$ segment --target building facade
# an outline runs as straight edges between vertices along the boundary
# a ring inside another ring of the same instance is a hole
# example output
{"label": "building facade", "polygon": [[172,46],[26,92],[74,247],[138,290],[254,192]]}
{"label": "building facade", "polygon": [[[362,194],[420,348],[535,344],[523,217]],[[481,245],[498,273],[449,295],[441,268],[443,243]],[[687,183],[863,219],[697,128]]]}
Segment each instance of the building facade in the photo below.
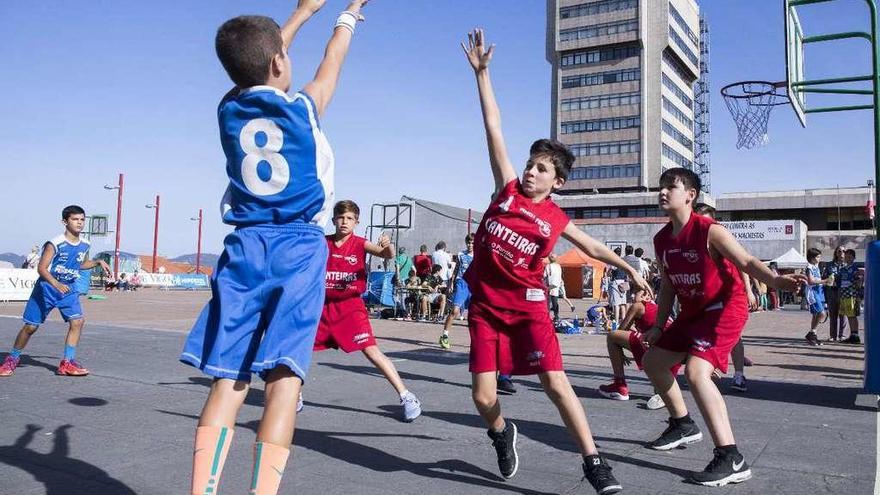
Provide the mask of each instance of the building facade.
{"label": "building facade", "polygon": [[[695,168],[695,121],[698,115],[694,85],[701,73],[701,26],[699,10],[695,0],[547,0],[546,58],[552,67],[552,87],[551,136],[568,146],[577,158],[561,194],[616,193],[653,191],[657,189],[660,173],[671,167]],[[585,218],[576,204],[567,210],[572,218]],[[655,206],[653,199],[643,206]]]}

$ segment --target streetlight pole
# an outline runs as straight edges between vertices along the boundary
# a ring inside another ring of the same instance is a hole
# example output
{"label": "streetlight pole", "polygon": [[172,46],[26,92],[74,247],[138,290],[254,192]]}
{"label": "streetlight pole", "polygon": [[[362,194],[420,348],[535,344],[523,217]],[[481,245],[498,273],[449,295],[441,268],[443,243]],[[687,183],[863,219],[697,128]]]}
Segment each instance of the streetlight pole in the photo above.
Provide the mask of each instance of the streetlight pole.
{"label": "streetlight pole", "polygon": [[121,226],[124,177],[124,174],[120,173],[118,179],[118,186],[105,185],[104,188],[108,190],[117,190],[117,210],[116,227],[115,240],[114,263],[113,267],[114,277],[118,276],[120,252]]}
{"label": "streetlight pole", "polygon": [[157,273],[157,255],[158,233],[159,222],[160,200],[160,196],[157,194],[154,204],[145,205],[146,208],[150,208],[155,209],[154,232],[153,246],[152,261],[152,273]]}
{"label": "streetlight pole", "polygon": [[202,230],[203,210],[199,209],[198,217],[191,217],[191,221],[198,221],[198,239],[197,243],[196,266],[196,274],[200,273],[200,266],[201,246]]}

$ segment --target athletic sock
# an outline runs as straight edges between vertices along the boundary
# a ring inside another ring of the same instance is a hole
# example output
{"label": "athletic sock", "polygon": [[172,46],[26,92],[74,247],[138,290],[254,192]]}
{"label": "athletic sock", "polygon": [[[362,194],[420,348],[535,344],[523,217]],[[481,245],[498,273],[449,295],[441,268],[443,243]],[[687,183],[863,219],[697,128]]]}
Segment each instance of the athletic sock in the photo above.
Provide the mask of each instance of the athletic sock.
{"label": "athletic sock", "polygon": [[20,359],[20,357],[23,351],[23,349],[21,349],[13,347],[10,353],[9,352],[9,356],[16,359]]}
{"label": "athletic sock", "polygon": [[726,454],[728,455],[732,455],[739,454],[736,444],[731,444],[729,445],[716,447],[722,451]]}
{"label": "athletic sock", "polygon": [[735,379],[744,376],[743,372],[739,371],[735,371],[734,377]]}
{"label": "athletic sock", "polygon": [[234,434],[234,428],[214,426],[199,426],[196,432],[194,447],[192,481],[191,494],[196,495],[202,495],[208,493],[217,493],[220,478],[228,451]]}
{"label": "athletic sock", "polygon": [[287,448],[265,442],[257,442],[254,446],[254,460],[252,481],[249,495],[276,495],[278,491],[290,452]]}
{"label": "athletic sock", "polygon": [[670,418],[674,421],[679,424],[689,424],[693,423],[693,421],[689,414],[686,414],[686,415],[680,418]]}
{"label": "athletic sock", "polygon": [[401,399],[405,399],[409,393],[409,391],[407,390],[403,390],[405,391],[399,394],[399,395]]}
{"label": "athletic sock", "polygon": [[75,359],[76,351],[76,347],[74,346],[69,345],[65,345],[64,352],[64,357],[63,359],[70,361]]}
{"label": "athletic sock", "polygon": [[442,332],[443,337],[444,336],[447,336],[447,338],[449,333],[448,330],[444,329]]}

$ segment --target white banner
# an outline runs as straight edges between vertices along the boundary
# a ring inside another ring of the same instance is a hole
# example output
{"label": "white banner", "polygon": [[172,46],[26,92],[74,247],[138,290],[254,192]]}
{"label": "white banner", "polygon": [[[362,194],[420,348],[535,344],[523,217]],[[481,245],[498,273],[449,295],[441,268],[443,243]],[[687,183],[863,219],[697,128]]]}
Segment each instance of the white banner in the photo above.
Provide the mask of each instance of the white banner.
{"label": "white banner", "polygon": [[39,277],[37,270],[21,269],[0,269],[0,301],[27,301],[35,284]]}
{"label": "white banner", "polygon": [[174,275],[170,274],[148,273],[139,273],[138,275],[141,281],[141,285],[145,287],[172,287]]}
{"label": "white banner", "polygon": [[741,242],[745,241],[784,240],[796,240],[794,221],[787,220],[775,221],[742,221],[718,222],[732,233],[737,240]]}

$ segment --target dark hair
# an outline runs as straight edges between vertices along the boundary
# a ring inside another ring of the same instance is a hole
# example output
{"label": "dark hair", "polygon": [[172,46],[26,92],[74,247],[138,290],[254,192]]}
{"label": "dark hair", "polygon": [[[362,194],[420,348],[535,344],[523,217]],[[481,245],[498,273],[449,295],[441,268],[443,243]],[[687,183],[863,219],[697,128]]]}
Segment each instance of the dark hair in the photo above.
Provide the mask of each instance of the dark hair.
{"label": "dark hair", "polygon": [[710,205],[702,203],[696,206],[695,209],[696,213],[714,219],[716,214],[716,209]]}
{"label": "dark hair", "polygon": [[232,81],[241,89],[266,83],[272,58],[283,51],[283,44],[280,28],[274,20],[268,17],[248,15],[236,17],[223,23],[216,33],[215,48],[218,58]]}
{"label": "dark hair", "polygon": [[624,251],[626,255],[628,255],[633,254],[634,250],[633,246],[631,245],[626,245]]}
{"label": "dark hair", "polygon": [[70,216],[77,214],[85,214],[85,210],[81,207],[77,205],[69,205],[62,210],[62,220],[68,220]]}
{"label": "dark hair", "polygon": [[437,273],[443,270],[443,268],[442,266],[438,264],[434,264],[433,266],[432,264],[431,273],[432,275]]}
{"label": "dark hair", "polygon": [[360,212],[358,205],[354,202],[350,200],[343,200],[338,202],[334,205],[333,214],[334,218],[338,216],[348,212],[352,212],[358,219]]}
{"label": "dark hair", "polygon": [[420,248],[420,253],[426,253],[428,250],[427,246],[425,244],[421,244],[419,250]]}
{"label": "dark hair", "polygon": [[846,255],[851,255],[854,259],[856,255],[856,253],[854,249],[853,249],[846,249],[845,254]]}
{"label": "dark hair", "polygon": [[644,252],[643,248],[636,248],[634,252],[635,256],[640,258],[643,256]]}
{"label": "dark hair", "polygon": [[549,139],[541,139],[534,142],[530,148],[530,152],[529,162],[540,156],[548,156],[554,165],[556,176],[565,180],[567,179],[571,168],[574,162],[575,157],[564,144],[558,141]]}
{"label": "dark hair", "polygon": [[821,251],[819,249],[815,248],[808,248],[806,257],[808,261],[815,260],[817,256],[821,255]]}
{"label": "dark hair", "polygon": [[680,167],[674,167],[676,168],[671,168],[662,173],[659,180],[659,186],[660,188],[672,186],[676,181],[680,181],[686,189],[694,189],[698,196],[701,191],[702,185],[701,180],[697,174],[688,169]]}
{"label": "dark hair", "polygon": [[446,248],[446,244],[445,241],[439,241],[435,246],[435,250],[441,250]]}
{"label": "dark hair", "polygon": [[474,241],[475,237],[476,236],[472,233],[468,233],[465,238],[465,242],[466,244]]}

